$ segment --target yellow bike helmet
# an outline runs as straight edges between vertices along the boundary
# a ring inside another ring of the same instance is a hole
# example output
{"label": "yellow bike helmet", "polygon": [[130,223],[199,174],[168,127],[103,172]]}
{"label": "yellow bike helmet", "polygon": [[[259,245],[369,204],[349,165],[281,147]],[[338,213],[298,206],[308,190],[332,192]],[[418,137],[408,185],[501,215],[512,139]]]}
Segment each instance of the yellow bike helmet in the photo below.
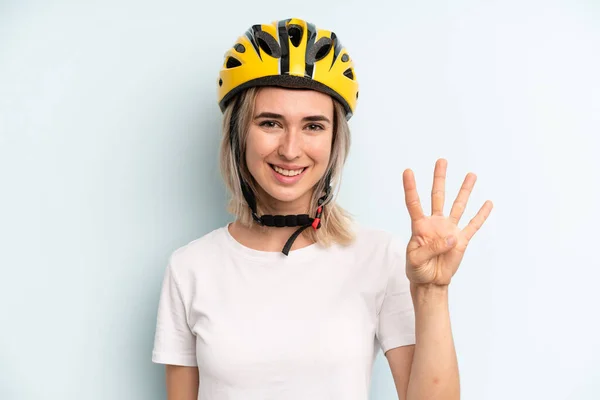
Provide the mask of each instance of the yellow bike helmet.
{"label": "yellow bike helmet", "polygon": [[339,101],[346,109],[346,119],[350,119],[354,112],[358,96],[358,85],[355,75],[353,62],[335,34],[330,31],[317,28],[312,24],[300,19],[285,19],[268,24],[254,25],[246,31],[244,35],[239,37],[234,46],[226,52],[224,62],[218,78],[218,98],[220,109],[224,111],[229,101],[242,90],[256,86],[272,86],[313,89],[330,95]]}

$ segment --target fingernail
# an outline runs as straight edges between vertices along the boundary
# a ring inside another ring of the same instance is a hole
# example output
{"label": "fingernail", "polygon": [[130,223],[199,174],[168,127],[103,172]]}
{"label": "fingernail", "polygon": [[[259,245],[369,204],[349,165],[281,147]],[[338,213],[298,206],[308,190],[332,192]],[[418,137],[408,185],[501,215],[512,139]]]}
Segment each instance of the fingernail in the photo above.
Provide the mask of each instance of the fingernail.
{"label": "fingernail", "polygon": [[449,247],[454,245],[456,241],[455,237],[453,236],[448,236],[446,239],[446,243]]}

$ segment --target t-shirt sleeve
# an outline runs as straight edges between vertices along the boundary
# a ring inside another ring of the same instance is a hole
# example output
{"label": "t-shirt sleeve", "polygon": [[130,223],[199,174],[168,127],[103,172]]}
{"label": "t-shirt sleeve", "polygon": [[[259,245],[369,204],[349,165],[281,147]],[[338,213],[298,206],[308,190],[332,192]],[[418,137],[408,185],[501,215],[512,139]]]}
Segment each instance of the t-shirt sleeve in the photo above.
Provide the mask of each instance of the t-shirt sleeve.
{"label": "t-shirt sleeve", "polygon": [[414,308],[410,291],[410,282],[406,276],[405,267],[405,255],[406,247],[397,236],[392,238],[386,259],[389,264],[387,266],[389,273],[387,280],[387,284],[378,316],[378,322],[376,335],[382,351],[384,354],[389,350],[398,347],[408,345],[415,344],[415,321]]}
{"label": "t-shirt sleeve", "polygon": [[166,269],[163,280],[160,296],[157,317],[154,345],[152,355],[152,362],[160,364],[167,364],[185,366],[197,366],[195,343],[196,338],[189,326],[187,320],[187,314],[184,299],[173,269],[172,257]]}

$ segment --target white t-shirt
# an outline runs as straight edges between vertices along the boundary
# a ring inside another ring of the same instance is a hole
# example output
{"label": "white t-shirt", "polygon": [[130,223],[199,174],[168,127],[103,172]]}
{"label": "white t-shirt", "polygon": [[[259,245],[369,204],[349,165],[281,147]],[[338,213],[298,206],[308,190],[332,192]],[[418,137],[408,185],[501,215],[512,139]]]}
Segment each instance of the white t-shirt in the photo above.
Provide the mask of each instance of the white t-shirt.
{"label": "white t-shirt", "polygon": [[225,226],[215,230],[173,252],[166,269],[160,298],[152,360],[156,363],[199,367],[200,380],[198,400],[319,400],[323,399],[368,400],[372,369],[377,352],[415,343],[414,311],[405,266],[406,243],[388,233],[357,226],[356,242],[346,247],[335,245],[329,248],[314,244],[291,252],[286,256],[280,252],[267,252],[251,249],[236,241]]}

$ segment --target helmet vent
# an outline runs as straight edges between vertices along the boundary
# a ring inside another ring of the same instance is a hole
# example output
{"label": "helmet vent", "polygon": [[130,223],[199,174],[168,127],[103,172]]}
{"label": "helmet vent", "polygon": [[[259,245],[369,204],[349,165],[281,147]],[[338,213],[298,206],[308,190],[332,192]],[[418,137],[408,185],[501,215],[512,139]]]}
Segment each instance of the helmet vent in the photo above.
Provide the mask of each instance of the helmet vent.
{"label": "helmet vent", "polygon": [[259,31],[255,33],[256,40],[259,46],[266,54],[275,58],[281,58],[281,49],[275,38],[270,34],[264,31]]}
{"label": "helmet vent", "polygon": [[242,65],[240,61],[233,57],[228,57],[226,64],[226,68],[234,68]]}
{"label": "helmet vent", "polygon": [[240,53],[244,53],[245,51],[245,47],[244,45],[240,43],[236,43],[234,47],[236,51]]}
{"label": "helmet vent", "polygon": [[318,40],[310,49],[307,55],[307,62],[311,64],[322,59],[326,57],[331,50],[333,42],[331,39],[332,38],[324,37]]}
{"label": "helmet vent", "polygon": [[344,76],[348,77],[349,79],[354,80],[354,76],[353,72],[351,68],[349,68],[343,72]]}
{"label": "helmet vent", "polygon": [[295,48],[299,46],[302,39],[303,31],[302,27],[298,25],[294,24],[290,24],[288,28],[288,35],[292,44]]}

